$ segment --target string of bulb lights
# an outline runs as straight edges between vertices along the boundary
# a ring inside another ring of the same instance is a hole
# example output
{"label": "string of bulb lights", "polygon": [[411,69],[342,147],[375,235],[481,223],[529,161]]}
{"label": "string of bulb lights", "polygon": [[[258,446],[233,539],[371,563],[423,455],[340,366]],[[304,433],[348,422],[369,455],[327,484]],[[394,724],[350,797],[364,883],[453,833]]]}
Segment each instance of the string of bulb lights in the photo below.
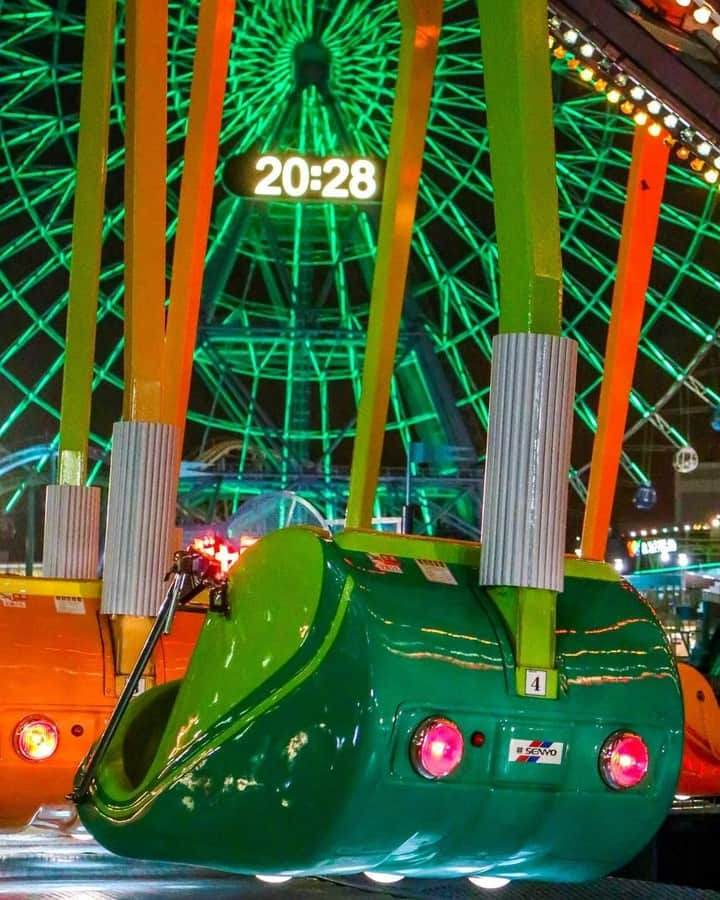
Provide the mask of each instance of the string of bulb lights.
{"label": "string of bulb lights", "polygon": [[[575,72],[580,80],[600,93],[605,93],[608,102],[617,107],[620,113],[632,119],[637,127],[646,127],[651,135],[662,139],[671,147],[677,160],[686,164],[709,185],[720,185],[720,146],[695,129],[674,110],[670,102],[657,96],[638,80],[628,75],[617,62],[607,57],[598,46],[583,35],[580,29],[555,14],[549,17],[549,46],[555,58],[565,61],[569,69]],[[716,23],[711,35],[720,43],[720,13],[701,0],[674,0],[679,7],[688,7],[695,2],[696,8],[691,15],[701,25],[708,24],[712,18]]]}
{"label": "string of bulb lights", "polygon": [[676,6],[683,8],[688,8],[694,4],[696,8],[692,12],[692,17],[699,25],[708,25],[712,19],[715,23],[711,33],[713,37],[720,43],[720,13],[703,0],[675,0]]}

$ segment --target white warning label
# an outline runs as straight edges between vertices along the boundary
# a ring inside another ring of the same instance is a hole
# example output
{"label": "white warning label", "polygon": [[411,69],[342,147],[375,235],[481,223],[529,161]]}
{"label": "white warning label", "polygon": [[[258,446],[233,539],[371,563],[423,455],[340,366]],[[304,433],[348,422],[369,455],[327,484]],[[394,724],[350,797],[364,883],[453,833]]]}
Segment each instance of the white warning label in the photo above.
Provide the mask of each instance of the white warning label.
{"label": "white warning label", "polygon": [[457,581],[448,567],[444,562],[433,560],[416,559],[416,562],[424,576],[428,581],[451,585],[457,585]]}
{"label": "white warning label", "polygon": [[55,607],[57,612],[64,614],[84,615],[86,611],[84,599],[76,597],[67,597],[57,596],[55,599]]}

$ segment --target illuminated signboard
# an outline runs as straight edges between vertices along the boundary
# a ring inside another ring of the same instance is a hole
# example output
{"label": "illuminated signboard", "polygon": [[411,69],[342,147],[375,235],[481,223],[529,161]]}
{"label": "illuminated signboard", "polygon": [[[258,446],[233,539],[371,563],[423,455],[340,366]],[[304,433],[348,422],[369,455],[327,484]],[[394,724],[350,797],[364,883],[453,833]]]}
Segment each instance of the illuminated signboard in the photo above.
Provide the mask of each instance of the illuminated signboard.
{"label": "illuminated signboard", "polygon": [[632,540],[626,543],[627,549],[630,557],[634,557],[676,552],[678,548],[677,541],[673,538],[657,538],[659,539],[641,540]]}
{"label": "illuminated signboard", "polygon": [[379,161],[364,157],[320,157],[304,155],[268,153],[264,154],[246,153],[231,157],[225,164],[224,179],[228,189],[240,196],[271,200],[315,200],[331,202],[362,202],[379,201],[382,195],[383,167]]}

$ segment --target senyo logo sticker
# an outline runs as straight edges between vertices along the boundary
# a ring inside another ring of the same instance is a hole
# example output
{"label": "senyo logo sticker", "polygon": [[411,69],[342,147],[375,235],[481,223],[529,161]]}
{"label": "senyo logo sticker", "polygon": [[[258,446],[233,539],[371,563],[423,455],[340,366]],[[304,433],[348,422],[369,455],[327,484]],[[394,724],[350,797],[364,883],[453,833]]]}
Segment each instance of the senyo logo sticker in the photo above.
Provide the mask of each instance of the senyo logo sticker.
{"label": "senyo logo sticker", "polygon": [[533,741],[513,739],[510,743],[509,754],[509,761],[521,763],[534,763],[559,765],[562,761],[564,746],[562,742],[553,741],[531,740]]}

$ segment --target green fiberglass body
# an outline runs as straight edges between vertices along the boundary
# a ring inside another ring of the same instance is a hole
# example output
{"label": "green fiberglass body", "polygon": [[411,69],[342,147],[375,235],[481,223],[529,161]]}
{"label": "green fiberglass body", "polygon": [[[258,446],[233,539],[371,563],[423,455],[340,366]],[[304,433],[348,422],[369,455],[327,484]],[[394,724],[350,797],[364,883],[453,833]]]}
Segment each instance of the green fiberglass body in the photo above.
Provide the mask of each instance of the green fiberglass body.
{"label": "green fiberglass body", "polygon": [[[209,613],[184,680],[150,690],[132,702],[79,809],[84,824],[101,843],[119,854],[208,865],[249,873],[324,874],[379,870],[432,878],[483,873],[512,878],[591,879],[621,866],[652,837],[671,805],[682,753],[682,703],[675,664],[651,608],[606,566],[569,559],[557,609],[557,658],[561,685],[557,700],[520,697],[516,692],[511,634],[490,592],[477,586],[478,544],[350,531],[332,540],[325,532],[296,528],[271,533],[246,552],[232,572],[228,588],[229,615]],[[436,715],[456,723],[465,740],[461,763],[446,777],[434,780],[419,774],[412,762],[411,744],[418,725]],[[649,750],[648,776],[632,790],[612,790],[599,775],[598,754],[609,734],[628,729],[642,736]]]}

